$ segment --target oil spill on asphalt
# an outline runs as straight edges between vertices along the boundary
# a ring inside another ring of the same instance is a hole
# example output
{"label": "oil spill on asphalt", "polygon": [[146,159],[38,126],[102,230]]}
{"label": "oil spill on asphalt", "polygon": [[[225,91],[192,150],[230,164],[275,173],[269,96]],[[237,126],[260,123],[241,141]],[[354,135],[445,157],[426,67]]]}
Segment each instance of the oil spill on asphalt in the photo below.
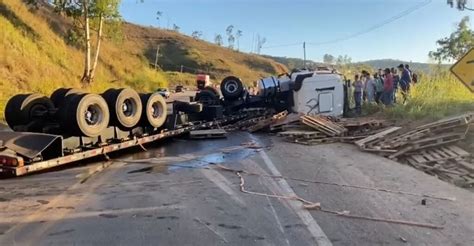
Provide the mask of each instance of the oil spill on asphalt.
{"label": "oil spill on asphalt", "polygon": [[210,165],[222,164],[223,163],[236,162],[245,159],[254,154],[255,154],[255,150],[244,148],[238,150],[225,152],[213,153],[202,156],[192,160],[171,164],[168,169],[168,171],[176,171],[181,169],[192,168],[192,169],[197,168],[201,168],[206,167]]}

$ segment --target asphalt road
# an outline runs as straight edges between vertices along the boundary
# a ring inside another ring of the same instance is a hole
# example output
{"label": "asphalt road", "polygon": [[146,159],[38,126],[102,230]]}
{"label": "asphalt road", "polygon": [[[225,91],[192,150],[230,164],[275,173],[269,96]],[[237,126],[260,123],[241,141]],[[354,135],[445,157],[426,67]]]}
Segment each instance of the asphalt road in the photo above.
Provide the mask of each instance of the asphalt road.
{"label": "asphalt road", "polygon": [[[222,140],[201,140],[175,139],[149,145],[146,152],[137,149],[122,155],[113,155],[111,163],[98,161],[71,165],[65,168],[20,178],[0,180],[0,245],[474,245],[474,200],[473,193],[443,182],[409,167],[358,150],[351,145],[339,144],[308,146],[284,143],[276,137],[237,132]],[[242,193],[239,189],[240,180],[236,173],[216,170],[216,164],[262,174],[281,175],[295,178],[381,188],[447,197],[455,197],[457,201],[450,201],[426,198],[426,205],[422,205],[422,197],[351,188],[334,185],[325,185],[293,180],[244,175],[246,190],[268,194],[291,196],[297,195],[309,201],[320,202],[323,209],[348,212],[353,215],[426,223],[442,226],[443,230],[350,218],[303,208],[302,202]],[[240,144],[253,140],[263,149],[248,148]]]}

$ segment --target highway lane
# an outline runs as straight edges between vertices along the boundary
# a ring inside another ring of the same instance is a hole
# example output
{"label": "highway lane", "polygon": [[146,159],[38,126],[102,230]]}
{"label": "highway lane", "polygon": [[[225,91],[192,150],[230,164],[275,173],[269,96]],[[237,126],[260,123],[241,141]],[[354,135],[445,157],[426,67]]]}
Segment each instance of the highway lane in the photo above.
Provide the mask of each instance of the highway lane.
{"label": "highway lane", "polygon": [[[0,180],[0,245],[185,245],[433,245],[472,245],[474,241],[474,212],[471,205],[474,201],[472,193],[446,183],[406,166],[366,153],[361,153],[351,145],[335,144],[315,146],[304,146],[285,143],[275,137],[237,132],[230,135],[228,139],[196,141],[185,139],[169,140],[147,146],[147,152],[137,150],[120,155],[113,155],[113,163],[91,162],[17,179]],[[441,225],[445,228],[438,230],[395,224],[346,218],[331,214],[304,209],[300,202],[248,194],[239,191],[240,179],[233,173],[214,170],[215,164],[261,173],[344,184],[370,186],[457,198],[455,202],[427,198],[426,206],[421,204],[421,197],[346,188],[338,186],[319,185],[286,179],[276,179],[254,176],[244,176],[246,188],[251,191],[290,196],[298,195],[309,201],[320,202],[323,208],[340,211],[346,210],[355,215],[406,220]],[[253,140],[264,149],[247,148],[241,144]]]}

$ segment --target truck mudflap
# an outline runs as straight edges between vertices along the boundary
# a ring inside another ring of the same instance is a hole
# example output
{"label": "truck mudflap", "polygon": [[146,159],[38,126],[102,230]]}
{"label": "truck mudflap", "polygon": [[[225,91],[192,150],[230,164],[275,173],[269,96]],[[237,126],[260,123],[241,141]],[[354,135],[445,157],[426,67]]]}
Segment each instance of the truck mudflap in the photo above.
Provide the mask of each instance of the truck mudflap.
{"label": "truck mudflap", "polygon": [[58,135],[45,134],[41,133],[21,132],[0,132],[0,142],[2,142],[2,148],[6,148],[15,152],[19,155],[25,157],[29,159],[37,159],[38,157],[42,159],[48,159],[48,158],[61,156],[63,155],[62,136]]}

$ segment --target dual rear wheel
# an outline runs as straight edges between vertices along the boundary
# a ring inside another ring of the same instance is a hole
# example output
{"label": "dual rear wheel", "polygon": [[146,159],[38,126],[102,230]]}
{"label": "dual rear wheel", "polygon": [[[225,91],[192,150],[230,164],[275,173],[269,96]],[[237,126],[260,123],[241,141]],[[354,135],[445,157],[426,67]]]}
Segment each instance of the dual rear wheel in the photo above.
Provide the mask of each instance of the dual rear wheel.
{"label": "dual rear wheel", "polygon": [[[40,94],[22,94],[14,96],[8,101],[5,111],[5,119],[12,130],[20,130],[20,126],[30,125],[34,122],[38,125],[45,126],[48,121],[58,121],[62,134],[66,135],[94,137],[98,136],[109,126],[116,126],[123,130],[129,130],[139,125],[144,126],[150,126],[156,128],[161,127],[165,122],[167,114],[166,102],[160,94],[156,93],[140,95],[131,89],[112,89],[108,90],[101,95],[89,93],[84,93],[77,89],[65,88],[61,88],[53,92],[50,99]],[[37,131],[42,131],[42,127],[38,127]]]}

